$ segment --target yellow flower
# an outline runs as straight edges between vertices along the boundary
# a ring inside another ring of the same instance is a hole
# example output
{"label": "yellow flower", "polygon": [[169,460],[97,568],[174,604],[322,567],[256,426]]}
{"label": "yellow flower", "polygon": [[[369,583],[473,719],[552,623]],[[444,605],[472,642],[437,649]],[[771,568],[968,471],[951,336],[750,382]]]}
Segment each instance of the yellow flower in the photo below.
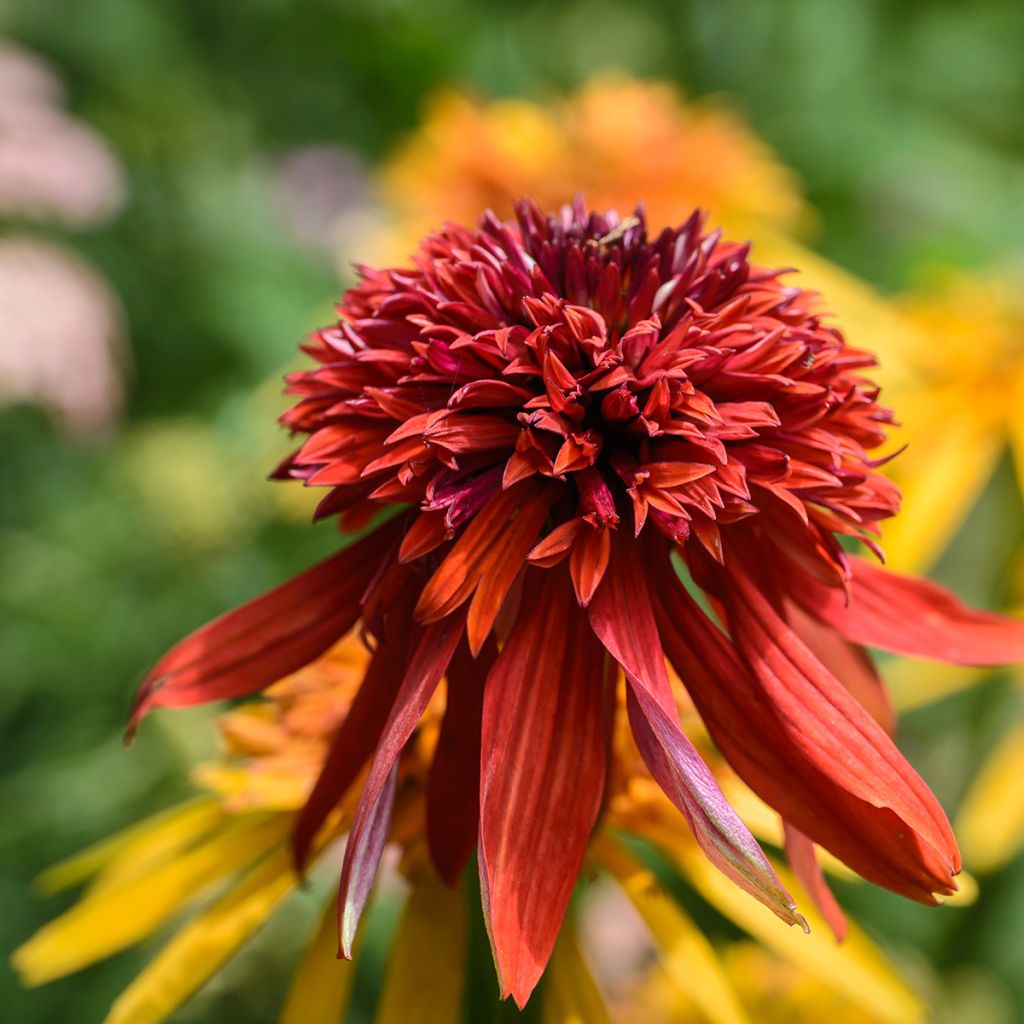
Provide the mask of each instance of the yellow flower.
{"label": "yellow flower", "polygon": [[[51,890],[85,886],[77,902],[14,953],[13,964],[25,982],[34,986],[73,972],[143,941],[172,921],[178,929],[111,1008],[106,1024],[154,1024],[167,1018],[226,963],[296,889],[288,834],[324,763],[330,739],[347,712],[367,664],[366,650],[352,635],[311,666],[271,687],[265,696],[228,711],[219,719],[224,755],[193,773],[203,795],[118,834],[45,872],[41,881]],[[664,974],[670,1006],[695,1004],[712,1023],[735,1024],[761,1019],[726,960],[618,836],[632,834],[657,845],[705,900],[792,966],[794,974],[875,1021],[901,1024],[922,1019],[922,1003],[856,925],[840,946],[807,899],[802,902],[812,933],[789,930],[710,866],[666,797],[642,769],[624,727],[615,738],[623,768],[611,784],[605,828],[592,845],[590,875],[613,879],[643,921]],[[457,1021],[463,991],[467,923],[465,899],[433,876],[426,854],[424,800],[427,769],[444,708],[437,701],[403,755],[389,840],[401,851],[400,868],[409,892],[392,944],[376,1020],[380,1024]],[[286,1024],[313,1024],[344,1019],[356,965],[337,959],[337,916],[332,892],[298,964],[279,1019]],[[592,1024],[613,1019],[613,1008],[592,974],[569,915],[551,962],[542,996],[542,1017],[547,1024]],[[331,860],[355,810],[351,797],[337,809],[317,839],[320,860]],[[780,841],[771,813],[729,776],[730,797],[744,804],[754,830]],[[781,865],[775,865],[786,886],[799,895],[799,885]]]}
{"label": "yellow flower", "polygon": [[902,338],[883,337],[877,347],[882,363],[881,379],[889,402],[900,410],[901,436],[908,449],[892,464],[892,474],[905,493],[900,516],[886,527],[885,546],[891,567],[903,570],[927,568],[936,559],[971,510],[1002,455],[1009,449],[1016,463],[1018,480],[1024,488],[1024,281],[996,273],[976,277],[949,272],[930,288],[907,295],[900,305],[918,330]]}

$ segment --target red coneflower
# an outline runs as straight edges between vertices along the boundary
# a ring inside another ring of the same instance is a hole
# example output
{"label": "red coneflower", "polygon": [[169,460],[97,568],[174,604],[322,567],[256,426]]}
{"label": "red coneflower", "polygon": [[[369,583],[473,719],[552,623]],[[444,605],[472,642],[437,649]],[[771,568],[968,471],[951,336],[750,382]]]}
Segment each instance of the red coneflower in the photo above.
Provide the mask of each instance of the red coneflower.
{"label": "red coneflower", "polygon": [[926,904],[954,890],[961,857],[939,803],[889,739],[886,697],[862,644],[952,661],[994,663],[1024,658],[1024,625],[966,608],[932,583],[889,574],[845,552],[840,534],[875,545],[879,522],[897,510],[898,494],[870,458],[891,419],[860,372],[874,363],[819,318],[813,297],[749,261],[748,247],[705,232],[700,214],[650,240],[642,216],[590,215],[579,202],[553,216],[523,202],[514,226],[486,214],[477,230],[450,225],[425,241],[409,268],[360,271],[362,282],[345,296],[338,325],[318,333],[306,350],[320,365],[288,381],[298,401],[283,423],[309,438],[277,473],[330,489],[317,514],[340,514],[343,528],[364,528],[384,506],[402,509],[334,557],[196,632],[163,658],[141,687],[132,723],[152,709],[247,695],[312,661],[361,619],[373,651],[368,671],[294,832],[300,867],[321,824],[370,761],[343,864],[339,913],[342,951],[349,953],[388,830],[398,758],[443,676],[449,697],[428,786],[428,836],[438,872],[452,882],[477,847],[483,903],[503,993],[524,1004],[548,959],[603,800],[619,667],[626,674],[629,723],[649,771],[684,815],[702,849],[721,870],[790,924],[800,919],[788,894],[681,728],[665,659],[682,679],[716,743],[741,777],[784,817],[790,860],[807,887],[830,909],[811,843],[820,844],[868,879]]}

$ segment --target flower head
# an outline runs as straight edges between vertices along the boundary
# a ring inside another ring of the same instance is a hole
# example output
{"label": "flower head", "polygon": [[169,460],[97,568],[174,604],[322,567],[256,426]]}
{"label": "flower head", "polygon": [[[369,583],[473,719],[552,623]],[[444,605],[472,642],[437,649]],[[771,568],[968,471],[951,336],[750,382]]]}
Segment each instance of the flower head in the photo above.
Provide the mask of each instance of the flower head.
{"label": "flower head", "polygon": [[350,955],[395,808],[400,758],[445,676],[448,694],[426,788],[427,844],[440,877],[453,882],[476,847],[483,906],[503,993],[524,1004],[545,966],[606,796],[619,671],[626,679],[626,717],[646,768],[683,815],[702,851],[723,873],[790,924],[801,920],[787,891],[682,728],[666,664],[671,664],[731,767],[785,820],[787,850],[798,876],[839,932],[843,923],[814,859],[818,843],[868,879],[924,903],[954,891],[960,856],[940,805],[887,736],[888,705],[863,644],[946,660],[988,663],[1024,658],[1024,626],[970,609],[931,583],[893,576],[846,552],[838,538],[857,538],[875,549],[879,523],[896,512],[899,496],[870,458],[891,419],[862,373],[873,361],[820,319],[815,298],[750,260],[747,247],[706,232],[699,214],[650,238],[641,211],[626,219],[590,213],[578,202],[554,215],[520,203],[515,224],[486,215],[476,230],[452,225],[427,239],[410,267],[361,271],[362,282],[345,296],[338,324],[317,334],[306,350],[318,365],[289,379],[297,403],[283,421],[308,439],[277,473],[329,489],[318,513],[370,531],[342,552],[188,638],[161,660],[140,689],[133,722],[151,709],[249,694],[310,662],[360,621],[374,653],[294,829],[295,860],[304,864],[320,830],[369,762],[349,833],[341,879],[341,947]]}

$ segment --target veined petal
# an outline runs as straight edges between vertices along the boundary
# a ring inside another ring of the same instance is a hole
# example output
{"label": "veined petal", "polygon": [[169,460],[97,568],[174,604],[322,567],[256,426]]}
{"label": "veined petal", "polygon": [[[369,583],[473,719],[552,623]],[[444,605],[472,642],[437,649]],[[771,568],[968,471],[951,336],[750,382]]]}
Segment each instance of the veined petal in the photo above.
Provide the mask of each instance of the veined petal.
{"label": "veined petal", "polygon": [[304,951],[292,978],[279,1024],[336,1024],[344,1020],[351,995],[356,971],[356,962],[337,958],[337,918],[335,901],[331,899],[327,903],[319,917],[316,929]]}
{"label": "veined petal", "polygon": [[492,550],[481,564],[480,579],[467,613],[467,637],[471,651],[475,656],[479,653],[496,620],[511,589],[522,570],[528,555],[547,516],[553,494],[549,491],[539,495],[519,509],[515,517],[506,527],[502,534],[492,540]]}
{"label": "veined petal", "polygon": [[61,916],[48,923],[13,954],[12,963],[27,985],[37,985],[78,970],[140,941],[202,894],[214,882],[252,862],[254,858],[283,839],[290,821],[286,815],[249,815],[234,822],[199,845],[149,870],[91,891]]}
{"label": "veined petal", "polygon": [[815,603],[806,610],[833,625],[843,636],[854,642],[912,656],[969,665],[998,665],[1024,661],[1024,622],[1003,615],[971,609],[949,591],[930,580],[896,574],[880,568],[861,558],[851,558],[853,573],[849,606],[845,606],[842,593],[824,588],[805,597]]}
{"label": "veined petal", "polygon": [[415,614],[421,621],[430,622],[438,620],[457,608],[469,598],[478,584],[486,559],[493,556],[496,539],[507,527],[509,521],[519,509],[538,496],[541,486],[531,479],[495,494],[464,530],[422,591]]}
{"label": "veined petal", "polygon": [[[757,842],[723,795],[715,778],[681,728],[665,665],[664,656],[647,586],[639,549],[624,536],[614,539],[610,566],[588,609],[591,627],[625,671],[629,687],[627,703],[630,725],[639,750],[652,775],[686,819],[700,847],[714,864],[736,883],[788,923],[803,923],[792,899],[778,881]],[[652,557],[660,556],[668,567],[667,553],[657,552]],[[651,562],[652,553],[645,550],[644,563]]]}
{"label": "veined petal", "polygon": [[383,556],[398,536],[400,523],[393,518],[351,546],[276,588],[202,627],[170,650],[149,673],[139,688],[129,723],[129,733],[148,712],[156,707],[178,707],[243,696],[260,690],[311,662],[351,628],[359,618],[363,593],[379,569]]}
{"label": "veined petal", "polygon": [[529,569],[519,615],[487,679],[484,701],[481,762],[479,865],[484,909],[503,996],[511,994],[520,1008],[525,1004],[551,954],[601,803],[605,781],[605,654],[589,629],[564,572]]}
{"label": "veined petal", "polygon": [[427,800],[427,839],[433,862],[441,878],[453,887],[476,846],[479,815],[481,728],[485,681],[497,655],[497,647],[492,638],[484,647],[479,658],[474,659],[463,642],[455,652],[447,672],[447,703],[430,770]]}
{"label": "veined petal", "polygon": [[746,582],[729,599],[730,623],[747,660],[742,660],[722,632],[705,616],[670,569],[661,572],[657,588],[659,624],[667,655],[686,686],[714,741],[741,778],[783,817],[863,876],[923,902],[935,902],[932,892],[953,892],[952,876],[961,866],[948,823],[934,799],[879,726],[805,648],[752,585]]}
{"label": "veined petal", "polygon": [[811,897],[820,912],[839,941],[843,940],[847,932],[847,921],[824,877],[813,842],[791,824],[783,821],[786,854],[794,873],[804,889]]}
{"label": "veined petal", "polygon": [[430,875],[415,878],[392,944],[375,1024],[447,1024],[458,1019],[464,981],[466,926],[464,899],[461,891],[449,889]]}
{"label": "veined petal", "polygon": [[790,601],[786,607],[786,619],[806,646],[850,692],[877,722],[891,735],[895,734],[896,718],[891,699],[885,685],[879,676],[870,655],[860,646],[837,636],[834,629],[825,625]]}
{"label": "veined petal", "polygon": [[672,802],[684,816],[698,844],[709,860],[735,883],[766,906],[787,924],[807,925],[792,898],[779,881],[759,845],[724,795],[709,768],[679,726],[678,720],[670,719],[642,687],[631,684],[627,704],[631,729],[638,748],[650,772]]}
{"label": "veined petal", "polygon": [[43,871],[38,877],[39,884],[49,892],[56,892],[82,883],[95,876],[91,889],[107,884],[112,880],[139,874],[165,862],[179,851],[210,835],[225,819],[225,812],[219,801],[210,797],[200,797],[160,813],[107,838]]}
{"label": "veined petal", "polygon": [[103,1024],[159,1024],[179,1007],[226,962],[275,909],[280,901],[296,884],[287,851],[282,850],[268,858],[213,904],[199,913],[176,934],[115,1002]]}
{"label": "veined petal", "polygon": [[414,730],[449,663],[463,633],[464,623],[461,616],[450,616],[425,628],[410,661],[371,765],[348,838],[342,870],[339,895],[339,925],[341,953],[350,959],[358,923],[373,884],[386,837],[391,803],[394,795],[395,771],[399,755]]}
{"label": "veined petal", "polygon": [[[952,878],[962,867],[952,830],[936,798],[883,731],[800,640],[747,575],[736,571],[726,578],[728,619],[736,644],[786,729],[806,756],[842,784],[848,793],[874,808],[890,811],[899,821],[880,821],[865,832],[857,857],[871,859],[873,847],[905,850],[887,866],[883,854],[874,870],[911,869],[911,890],[897,889],[926,902],[935,902],[930,893],[956,890]],[[812,839],[821,842],[805,825],[821,829],[819,816],[802,814],[803,822],[783,811],[783,817]],[[849,864],[866,878],[873,878],[866,864]],[[848,854],[832,850],[848,863]]]}
{"label": "veined petal", "polygon": [[[357,834],[355,824],[349,834],[340,886],[337,919],[339,939],[339,958],[352,959],[357,928],[373,889],[390,827],[397,784],[398,766],[395,762],[371,802],[367,802],[362,820],[357,813],[356,823],[360,828]],[[363,811],[362,801],[358,811]]]}
{"label": "veined petal", "polygon": [[376,748],[404,677],[408,653],[409,633],[406,622],[394,624],[381,639],[347,714],[335,734],[316,782],[296,821],[292,836],[293,855],[297,871],[301,873],[305,868],[316,834],[352,784]]}

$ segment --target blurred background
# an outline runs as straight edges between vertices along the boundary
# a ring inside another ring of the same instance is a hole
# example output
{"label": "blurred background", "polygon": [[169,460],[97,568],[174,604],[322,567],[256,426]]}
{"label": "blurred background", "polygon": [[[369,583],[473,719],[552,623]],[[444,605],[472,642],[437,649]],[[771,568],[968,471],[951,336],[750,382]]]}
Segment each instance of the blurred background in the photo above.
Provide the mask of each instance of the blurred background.
{"label": "blurred background", "polygon": [[[129,752],[120,736],[133,686],[162,650],[192,628],[334,549],[332,525],[307,526],[313,501],[297,487],[263,482],[289,444],[273,422],[285,405],[279,386],[305,331],[332,319],[332,303],[351,280],[350,260],[402,257],[430,223],[466,217],[528,189],[555,203],[583,187],[594,205],[648,202],[653,219],[683,218],[695,202],[758,243],[763,260],[800,264],[846,319],[851,343],[882,352],[882,379],[911,445],[898,476],[908,495],[906,522],[886,544],[896,565],[930,572],[979,605],[1010,611],[1024,604],[1024,524],[1020,486],[1024,432],[1024,9],[1016,0],[706,2],[475,0],[217,4],[195,0],[2,0],[0,10],[0,841],[0,948],[7,952],[65,904],[31,888],[39,869],[188,792],[187,765],[216,747],[207,712],[159,715]],[[892,662],[888,667],[903,716],[899,742],[961,825],[968,867],[980,884],[974,904],[931,912],[869,887],[839,883],[840,898],[932,1002],[934,1020],[1024,1021],[1024,739],[1021,673],[958,674]],[[271,1022],[295,955],[286,937],[306,919],[290,906],[270,937],[262,934],[200,1000],[175,1020]],[[24,991],[6,966],[0,973],[0,1006],[10,1022],[95,1021],[153,949],[144,947],[43,989]],[[699,922],[718,943],[733,943],[737,929],[706,909]],[[374,992],[356,993],[369,1014]]]}

